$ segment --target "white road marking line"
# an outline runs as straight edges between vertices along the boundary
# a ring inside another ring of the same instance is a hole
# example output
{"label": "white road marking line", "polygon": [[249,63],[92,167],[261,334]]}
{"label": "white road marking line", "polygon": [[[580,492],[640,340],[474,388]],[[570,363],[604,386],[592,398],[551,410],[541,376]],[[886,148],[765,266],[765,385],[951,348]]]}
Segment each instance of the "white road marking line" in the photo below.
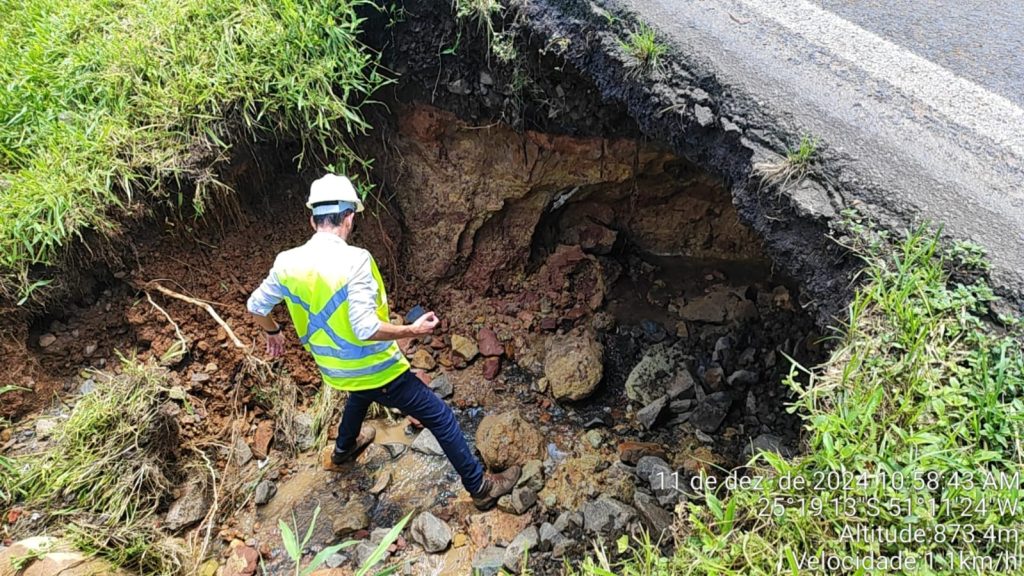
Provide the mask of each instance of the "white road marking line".
{"label": "white road marking line", "polygon": [[823,9],[805,0],[739,0],[746,6],[864,70],[868,74],[891,84],[908,95],[926,104],[961,126],[992,139],[1018,157],[1024,158],[1024,111],[1009,100],[957,75],[943,67]]}

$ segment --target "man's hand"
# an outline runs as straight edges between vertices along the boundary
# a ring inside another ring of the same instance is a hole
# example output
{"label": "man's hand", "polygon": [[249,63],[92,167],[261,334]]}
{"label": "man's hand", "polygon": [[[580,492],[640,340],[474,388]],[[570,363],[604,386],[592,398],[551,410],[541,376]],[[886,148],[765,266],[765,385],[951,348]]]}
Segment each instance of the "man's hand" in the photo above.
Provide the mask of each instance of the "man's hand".
{"label": "man's hand", "polygon": [[267,334],[267,343],[266,350],[268,355],[272,358],[280,356],[284,353],[285,343],[285,336],[283,332],[272,335]]}
{"label": "man's hand", "polygon": [[431,311],[424,314],[417,319],[410,327],[413,335],[418,336],[431,335],[440,322],[435,313]]}

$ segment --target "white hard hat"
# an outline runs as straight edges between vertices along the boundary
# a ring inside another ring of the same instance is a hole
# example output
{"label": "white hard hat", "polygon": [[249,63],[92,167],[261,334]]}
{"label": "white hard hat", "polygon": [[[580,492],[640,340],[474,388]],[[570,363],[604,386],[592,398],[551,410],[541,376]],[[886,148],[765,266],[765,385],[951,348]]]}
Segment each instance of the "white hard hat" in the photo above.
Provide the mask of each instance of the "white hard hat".
{"label": "white hard hat", "polygon": [[350,180],[346,177],[329,173],[314,181],[310,187],[310,194],[306,206],[314,211],[315,215],[335,213],[342,212],[347,209],[352,209],[356,212],[363,212],[363,204]]}

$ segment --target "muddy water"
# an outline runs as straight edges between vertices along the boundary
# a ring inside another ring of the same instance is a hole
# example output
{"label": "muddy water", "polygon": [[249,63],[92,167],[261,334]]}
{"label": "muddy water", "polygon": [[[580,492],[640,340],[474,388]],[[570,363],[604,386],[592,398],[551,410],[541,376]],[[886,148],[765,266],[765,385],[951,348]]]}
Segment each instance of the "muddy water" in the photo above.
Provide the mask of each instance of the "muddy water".
{"label": "muddy water", "polygon": [[[319,518],[307,549],[313,553],[338,541],[332,523],[346,514],[345,507],[351,497],[368,493],[370,487],[387,478],[386,486],[368,512],[370,523],[367,529],[389,527],[396,523],[408,512],[428,509],[437,510],[459,497],[468,505],[469,499],[462,495],[458,477],[445,457],[425,455],[408,448],[415,436],[407,435],[405,420],[395,423],[384,420],[367,421],[377,430],[376,442],[354,462],[335,472],[323,471],[316,454],[303,454],[295,464],[296,472],[278,482],[277,494],[267,506],[257,511],[252,525],[260,541],[276,543],[266,564],[267,574],[284,573],[289,563],[283,550],[278,523],[281,519],[292,525],[296,522],[301,533],[309,526],[316,508],[320,507]],[[452,549],[446,555],[430,557],[426,562],[417,562],[417,574],[445,574],[464,573],[453,568],[471,562],[470,547]],[[348,538],[365,536],[357,533]],[[389,446],[397,456],[393,458]]]}

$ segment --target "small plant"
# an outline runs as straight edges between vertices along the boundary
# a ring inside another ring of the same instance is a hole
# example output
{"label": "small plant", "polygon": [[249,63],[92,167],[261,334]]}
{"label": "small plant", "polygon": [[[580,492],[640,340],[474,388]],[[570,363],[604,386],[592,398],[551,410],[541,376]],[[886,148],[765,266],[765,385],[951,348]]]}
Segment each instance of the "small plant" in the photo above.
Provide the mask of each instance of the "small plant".
{"label": "small plant", "polygon": [[658,42],[654,30],[642,22],[637,29],[631,32],[627,41],[620,41],[621,46],[634,60],[634,69],[641,74],[649,74],[657,71],[660,66],[660,60],[667,50],[666,46]]}
{"label": "small plant", "polygon": [[[346,541],[323,549],[315,556],[305,568],[300,567],[304,549],[312,537],[320,511],[319,504],[315,509],[309,525],[301,542],[296,538],[299,531],[297,522],[293,516],[294,529],[283,520],[279,520],[279,527],[281,532],[283,544],[288,555],[295,564],[295,576],[308,576],[320,566],[326,562],[327,558],[339,551],[357,544],[357,541]],[[397,538],[410,518],[410,513],[391,529],[384,537],[370,556],[356,572],[354,576],[365,576],[383,557],[387,549]],[[398,567],[391,567],[375,573],[375,576],[386,576],[395,572]]]}
{"label": "small plant", "polygon": [[801,139],[799,147],[794,150],[787,151],[787,161],[795,165],[805,165],[809,163],[817,148],[818,140],[809,137],[805,135]]}
{"label": "small plant", "polygon": [[985,272],[991,267],[986,258],[985,248],[973,242],[957,240],[953,243],[950,253],[951,258],[955,264],[964,269]]}
{"label": "small plant", "polygon": [[799,146],[795,149],[788,150],[784,159],[774,162],[760,162],[754,165],[754,171],[761,176],[761,186],[776,187],[780,191],[803,180],[810,170],[813,158],[817,150],[818,140],[803,135]]}

